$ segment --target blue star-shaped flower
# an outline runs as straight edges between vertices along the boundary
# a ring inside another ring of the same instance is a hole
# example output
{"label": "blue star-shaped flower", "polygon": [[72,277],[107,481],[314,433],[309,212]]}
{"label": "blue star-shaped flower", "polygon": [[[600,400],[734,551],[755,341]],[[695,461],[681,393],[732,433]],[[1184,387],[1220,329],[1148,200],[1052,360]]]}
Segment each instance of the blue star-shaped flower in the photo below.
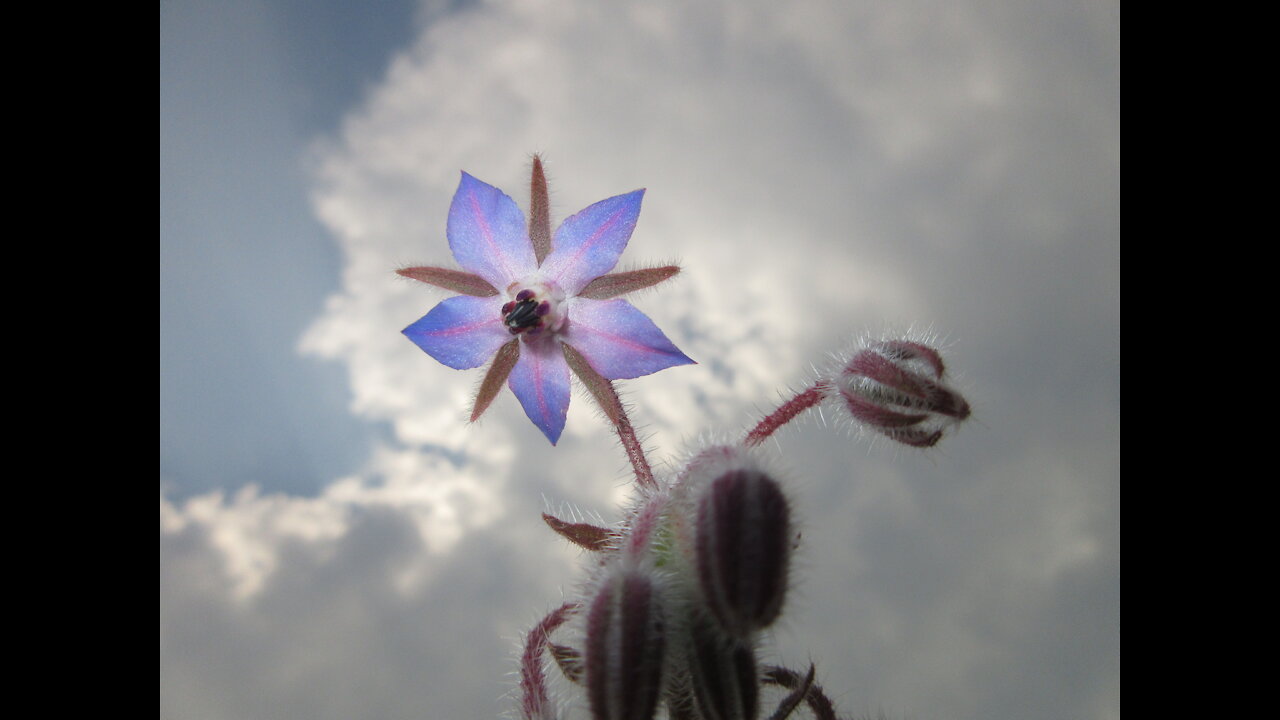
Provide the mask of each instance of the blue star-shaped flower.
{"label": "blue star-shaped flower", "polygon": [[577,352],[605,380],[638,378],[675,365],[692,363],[645,314],[617,295],[661,282],[679,271],[675,266],[611,274],[636,225],[644,190],[639,190],[600,201],[565,220],[551,238],[547,216],[546,189],[540,161],[534,158],[532,217],[527,230],[523,213],[508,195],[464,172],[449,212],[447,236],[455,260],[466,272],[430,267],[404,268],[399,274],[467,294],[445,300],[402,332],[438,362],[455,369],[475,368],[495,358],[479,392],[471,420],[477,419],[499,391],[504,378],[534,423],[554,445],[563,431],[570,397],[565,344]]}

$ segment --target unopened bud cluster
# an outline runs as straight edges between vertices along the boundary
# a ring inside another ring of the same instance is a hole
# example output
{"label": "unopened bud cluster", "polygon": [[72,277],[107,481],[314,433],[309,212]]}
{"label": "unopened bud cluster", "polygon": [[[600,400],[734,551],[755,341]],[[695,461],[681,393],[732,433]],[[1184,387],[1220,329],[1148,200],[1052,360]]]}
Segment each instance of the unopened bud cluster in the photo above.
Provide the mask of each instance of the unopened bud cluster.
{"label": "unopened bud cluster", "polygon": [[[813,666],[806,675],[785,668],[759,665],[757,653],[763,633],[780,617],[785,605],[792,553],[797,541],[787,497],[775,474],[761,464],[753,448],[809,409],[828,404],[857,425],[913,447],[930,447],[971,412],[966,401],[943,381],[945,369],[938,351],[913,340],[866,341],[750,430],[740,445],[716,445],[698,452],[666,483],[647,475],[648,464],[636,466],[640,498],[620,529],[611,529],[544,516],[550,528],[593,554],[593,575],[581,597],[555,611],[530,634],[522,662],[523,709],[526,720],[559,718],[543,683],[543,654],[550,654],[564,679],[580,688],[593,720],[651,720],[661,714],[680,720],[754,720],[761,716],[762,686],[771,685],[787,693],[767,717],[782,720],[803,706],[821,720],[836,718],[832,704],[814,680]],[[562,625],[576,628],[581,640],[575,644],[556,643],[549,635]]]}
{"label": "unopened bud cluster", "polygon": [[778,618],[785,602],[791,553],[795,543],[788,502],[778,481],[743,447],[717,446],[698,453],[671,483],[646,493],[622,530],[610,532],[608,543],[583,541],[611,531],[551,519],[547,522],[566,538],[599,552],[600,564],[578,608],[584,637],[582,650],[561,646],[555,658],[572,657],[572,662],[558,662],[566,679],[583,686],[593,720],[650,720],[663,707],[669,716],[701,720],[750,720],[759,716],[760,688],[766,677],[757,664],[756,650],[761,632]]}
{"label": "unopened bud cluster", "polygon": [[[612,425],[634,473],[640,500],[619,530],[544,516],[549,527],[593,554],[593,574],[582,595],[547,614],[527,636],[520,667],[521,713],[526,720],[554,720],[561,717],[547,682],[548,656],[569,683],[579,688],[594,720],[650,720],[663,711],[671,720],[752,720],[760,715],[762,684],[785,691],[769,720],[785,720],[803,704],[817,720],[836,720],[833,705],[816,683],[813,665],[805,675],[778,666],[758,666],[759,637],[783,612],[795,539],[788,502],[776,477],[760,465],[750,451],[810,409],[828,404],[853,424],[909,446],[929,447],[970,414],[968,403],[945,383],[941,355],[920,341],[891,339],[866,342],[756,424],[738,445],[715,446],[698,453],[667,483],[657,479],[614,383],[692,363],[646,315],[618,296],[660,284],[681,271],[673,265],[612,273],[635,228],[643,190],[607,198],[568,218],[552,235],[546,179],[539,156],[533,156],[528,224],[512,198],[465,172],[450,207],[447,234],[451,251],[462,270],[435,266],[402,267],[398,274],[462,294],[445,300],[403,332],[443,365],[459,370],[489,364],[475,398],[470,421],[479,419],[505,385],[511,388],[528,416],[554,446],[560,438],[569,408],[569,374],[575,375]],[[573,643],[557,641],[571,630],[582,637]]]}

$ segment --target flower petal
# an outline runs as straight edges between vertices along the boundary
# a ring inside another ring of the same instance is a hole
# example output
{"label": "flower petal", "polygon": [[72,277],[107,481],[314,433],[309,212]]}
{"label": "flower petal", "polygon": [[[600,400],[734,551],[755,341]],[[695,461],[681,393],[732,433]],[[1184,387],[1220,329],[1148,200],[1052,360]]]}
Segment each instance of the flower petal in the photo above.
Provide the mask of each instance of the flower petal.
{"label": "flower petal", "polygon": [[576,295],[589,282],[611,270],[617,263],[631,236],[639,215],[644,190],[638,190],[627,194],[613,197],[596,203],[565,220],[555,234],[552,252],[542,264],[542,273],[570,296]]}
{"label": "flower petal", "polygon": [[495,299],[459,296],[443,300],[425,316],[403,330],[404,334],[422,349],[442,364],[455,369],[470,369],[484,364],[502,345],[512,340],[503,323],[499,305]]}
{"label": "flower petal", "polygon": [[546,436],[552,444],[556,444],[564,428],[570,398],[569,369],[563,357],[559,344],[548,337],[538,341],[521,343],[520,356],[508,381],[508,385],[520,402],[529,418]]}
{"label": "flower petal", "polygon": [[464,269],[483,278],[497,290],[502,291],[511,283],[531,273],[538,266],[528,237],[523,214],[514,201],[500,190],[463,172],[461,181],[450,208],[447,227],[447,232],[450,248],[456,260]]}
{"label": "flower petal", "polygon": [[680,351],[647,316],[625,300],[598,301],[574,297],[567,304],[568,321],[561,335],[564,341],[580,352],[605,379],[627,379],[639,377],[670,367],[694,362]]}

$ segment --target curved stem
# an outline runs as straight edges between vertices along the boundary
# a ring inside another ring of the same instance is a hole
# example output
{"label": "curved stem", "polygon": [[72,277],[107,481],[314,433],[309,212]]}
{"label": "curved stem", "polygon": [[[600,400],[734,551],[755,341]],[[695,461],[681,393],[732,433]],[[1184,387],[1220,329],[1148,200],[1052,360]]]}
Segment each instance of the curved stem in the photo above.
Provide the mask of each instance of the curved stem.
{"label": "curved stem", "polygon": [[567,344],[562,344],[564,356],[569,366],[584,384],[615,428],[625,452],[634,469],[637,483],[644,488],[655,489],[657,484],[650,466],[623,405],[614,388],[613,384],[598,373],[579,352]]}
{"label": "curved stem", "polygon": [[749,432],[744,440],[744,444],[748,446],[755,446],[760,444],[777,430],[800,414],[816,405],[823,399],[827,387],[825,383],[819,382],[785,403],[772,413],[766,417]]}
{"label": "curved stem", "polygon": [[576,604],[569,602],[548,614],[542,621],[529,632],[521,658],[520,685],[522,692],[521,710],[524,720],[541,720],[551,716],[551,701],[547,691],[545,677],[543,673],[541,656],[549,642],[549,634],[565,622],[576,608]]}

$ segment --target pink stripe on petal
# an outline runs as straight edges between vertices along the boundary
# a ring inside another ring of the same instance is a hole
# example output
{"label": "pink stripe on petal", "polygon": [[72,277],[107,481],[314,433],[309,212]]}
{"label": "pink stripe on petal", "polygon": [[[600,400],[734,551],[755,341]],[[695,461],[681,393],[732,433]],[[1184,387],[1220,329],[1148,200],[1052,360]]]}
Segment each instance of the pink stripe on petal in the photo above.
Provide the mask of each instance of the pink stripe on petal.
{"label": "pink stripe on petal", "polygon": [[644,191],[638,190],[628,194],[612,197],[594,204],[565,220],[555,234],[552,252],[542,264],[543,273],[570,296],[575,295],[592,280],[612,270],[629,241],[638,219]]}
{"label": "pink stripe on petal", "polygon": [[443,364],[454,369],[467,369],[477,367],[489,360],[510,337],[504,325],[495,299],[459,296],[442,301],[425,316],[405,329],[403,333],[423,350]]}
{"label": "pink stripe on petal", "polygon": [[[622,215],[623,211],[618,211],[611,214],[600,227],[584,242],[575,249],[571,256],[567,257],[563,262],[561,273],[568,269],[576,267],[583,262],[584,258],[596,248],[618,222]],[[560,281],[560,277],[554,277],[553,280]]]}
{"label": "pink stripe on petal", "polygon": [[450,207],[446,234],[455,259],[464,269],[481,277],[500,292],[512,282],[531,273],[537,266],[523,214],[514,201],[500,190],[477,179],[464,172]]}
{"label": "pink stripe on petal", "polygon": [[539,428],[553,445],[557,442],[563,430],[570,398],[569,369],[563,357],[559,344],[549,337],[531,343],[522,341],[519,359],[508,380],[508,386],[517,397],[530,420]]}
{"label": "pink stripe on petal", "polygon": [[610,380],[636,378],[673,366],[694,362],[679,350],[646,315],[624,300],[599,301],[577,298],[568,303],[568,321],[562,335],[564,341],[579,351],[602,376]]}

